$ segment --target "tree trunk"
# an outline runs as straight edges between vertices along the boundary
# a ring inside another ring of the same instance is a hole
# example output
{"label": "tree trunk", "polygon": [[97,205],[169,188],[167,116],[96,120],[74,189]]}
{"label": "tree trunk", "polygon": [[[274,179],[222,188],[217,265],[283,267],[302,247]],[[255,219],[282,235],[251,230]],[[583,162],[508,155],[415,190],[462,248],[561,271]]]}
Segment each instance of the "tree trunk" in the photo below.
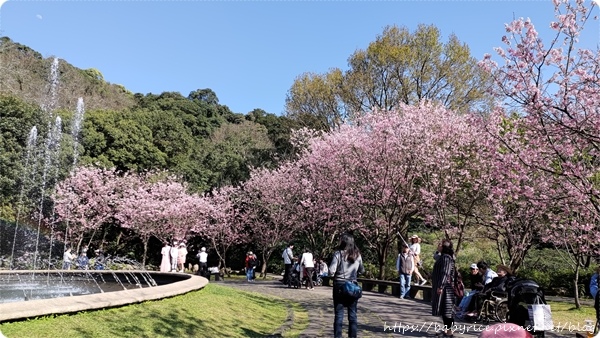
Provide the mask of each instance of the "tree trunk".
{"label": "tree trunk", "polygon": [[266,279],[267,274],[266,271],[267,267],[267,263],[271,256],[273,251],[271,250],[270,252],[264,253],[263,251],[262,258],[262,262],[261,266],[260,277],[263,277],[263,279]]}
{"label": "tree trunk", "polygon": [[384,280],[385,278],[385,269],[388,247],[390,246],[388,245],[386,246],[385,246],[379,250],[378,251],[378,258],[379,270],[378,279],[380,280]]}
{"label": "tree trunk", "polygon": [[574,280],[573,279],[574,285],[574,293],[575,307],[576,309],[580,309],[581,306],[579,296],[578,283],[580,267],[579,260],[577,260],[577,264],[576,264]]}
{"label": "tree trunk", "polygon": [[144,251],[142,261],[142,266],[145,268],[146,263],[145,265],[147,254],[149,238],[144,238],[143,244],[144,248]]}

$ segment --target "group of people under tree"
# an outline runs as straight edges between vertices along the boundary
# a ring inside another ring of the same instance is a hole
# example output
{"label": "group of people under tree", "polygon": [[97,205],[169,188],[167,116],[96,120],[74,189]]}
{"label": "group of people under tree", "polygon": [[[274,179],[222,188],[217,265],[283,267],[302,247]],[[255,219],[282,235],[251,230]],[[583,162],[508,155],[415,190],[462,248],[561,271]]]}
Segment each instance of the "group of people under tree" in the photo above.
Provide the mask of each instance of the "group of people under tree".
{"label": "group of people under tree", "polygon": [[161,259],[160,272],[184,272],[186,259],[188,253],[187,246],[185,241],[174,241],[172,246],[167,242],[165,242],[161,250],[162,260]]}
{"label": "group of people under tree", "polygon": [[[74,262],[76,267],[79,270],[88,270],[90,267],[90,259],[88,256],[88,246],[84,246],[78,256],[73,253],[71,247],[67,246],[65,249],[63,256],[63,261],[62,270],[70,270]],[[103,250],[99,249],[94,250],[95,254],[93,258],[93,268],[96,270],[103,270],[105,267],[106,259]]]}
{"label": "group of people under tree", "polygon": [[282,256],[284,263],[284,275],[282,281],[286,286],[289,282],[293,272],[294,272],[298,275],[300,280],[306,280],[306,288],[310,290],[314,290],[314,283],[317,277],[327,276],[329,269],[323,259],[317,259],[308,248],[304,248],[302,255],[299,257],[294,256],[293,251],[294,246],[291,242],[283,251]]}
{"label": "group of people under tree", "polygon": [[[505,265],[498,265],[495,272],[483,261],[471,264],[469,276],[471,291],[466,297],[458,297],[455,291],[454,278],[458,278],[458,274],[452,242],[446,239],[438,243],[438,249],[434,257],[435,261],[432,274],[432,316],[442,316],[443,329],[436,333],[436,337],[453,337],[453,329],[455,315],[460,317],[465,316],[470,316],[476,319],[481,316],[483,307],[486,300],[507,298],[510,288],[516,288],[518,283],[530,282],[529,280],[516,278],[509,267]],[[517,310],[517,315],[511,319],[511,323],[501,323],[507,328],[515,329],[519,332],[512,332],[512,337],[532,337],[532,335],[524,329],[525,320],[519,319],[520,315],[528,316],[527,312],[521,315]],[[479,337],[490,337],[489,332],[484,331]],[[503,331],[501,337],[506,337]]]}

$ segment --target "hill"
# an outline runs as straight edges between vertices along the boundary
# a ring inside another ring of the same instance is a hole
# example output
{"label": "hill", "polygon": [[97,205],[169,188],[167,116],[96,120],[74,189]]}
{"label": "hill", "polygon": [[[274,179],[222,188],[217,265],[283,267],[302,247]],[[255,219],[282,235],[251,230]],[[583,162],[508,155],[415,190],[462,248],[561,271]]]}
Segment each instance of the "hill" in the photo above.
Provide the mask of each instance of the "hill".
{"label": "hill", "polygon": [[[38,52],[28,47],[13,41],[7,37],[0,37],[0,94],[5,94],[21,98],[27,102],[41,106],[49,96],[50,86],[50,70],[54,57],[45,58]],[[104,81],[101,72],[95,69],[80,69],[61,59],[59,63],[58,72],[59,80],[57,109],[64,109],[73,110],[76,106],[79,97],[83,98],[87,109],[113,109],[117,110],[134,106],[135,101],[132,93],[122,86]]]}

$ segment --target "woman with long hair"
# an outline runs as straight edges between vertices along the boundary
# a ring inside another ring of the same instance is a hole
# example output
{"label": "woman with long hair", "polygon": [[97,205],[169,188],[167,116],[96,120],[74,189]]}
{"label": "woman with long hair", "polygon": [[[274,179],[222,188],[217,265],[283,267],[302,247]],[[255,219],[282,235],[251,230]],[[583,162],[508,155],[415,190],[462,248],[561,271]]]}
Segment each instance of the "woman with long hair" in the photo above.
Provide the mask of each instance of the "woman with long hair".
{"label": "woman with long hair", "polygon": [[454,323],[454,306],[456,299],[452,283],[455,270],[454,252],[452,242],[444,238],[438,246],[438,250],[440,254],[434,265],[432,275],[432,315],[442,317],[444,327],[442,331],[436,333],[436,337],[453,337],[452,331],[452,327]]}
{"label": "woman with long hair", "polygon": [[361,255],[359,249],[355,244],[353,236],[349,234],[343,234],[340,239],[340,244],[337,251],[335,252],[329,268],[329,275],[333,277],[333,296],[335,313],[334,328],[334,337],[342,337],[342,331],[344,312],[344,308],[348,308],[348,318],[349,324],[348,337],[357,337],[357,328],[358,324],[357,317],[357,305],[358,299],[347,297],[342,292],[343,285],[347,281],[356,281],[358,274],[364,273],[364,268]]}
{"label": "woman with long hair", "polygon": [[421,252],[421,248],[420,243],[421,243],[421,239],[418,235],[414,235],[410,237],[410,243],[409,248],[414,256],[414,261],[415,265],[413,273],[416,275],[417,279],[415,280],[415,284],[422,285],[426,285],[427,281],[422,275],[419,271],[419,269],[422,265],[422,261],[420,257]]}

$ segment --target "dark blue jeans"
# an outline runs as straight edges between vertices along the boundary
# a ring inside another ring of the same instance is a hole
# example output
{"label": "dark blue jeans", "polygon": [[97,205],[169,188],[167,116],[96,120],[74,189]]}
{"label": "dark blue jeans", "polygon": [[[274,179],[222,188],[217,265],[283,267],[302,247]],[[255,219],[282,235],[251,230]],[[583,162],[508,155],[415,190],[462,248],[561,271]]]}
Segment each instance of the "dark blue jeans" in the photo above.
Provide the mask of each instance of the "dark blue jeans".
{"label": "dark blue jeans", "polygon": [[344,315],[344,308],[348,308],[348,323],[349,321],[348,337],[357,337],[357,328],[358,324],[357,319],[357,299],[350,299],[342,294],[341,291],[343,283],[334,282],[333,287],[333,296],[335,313],[334,328],[334,338],[342,338],[342,331]]}

